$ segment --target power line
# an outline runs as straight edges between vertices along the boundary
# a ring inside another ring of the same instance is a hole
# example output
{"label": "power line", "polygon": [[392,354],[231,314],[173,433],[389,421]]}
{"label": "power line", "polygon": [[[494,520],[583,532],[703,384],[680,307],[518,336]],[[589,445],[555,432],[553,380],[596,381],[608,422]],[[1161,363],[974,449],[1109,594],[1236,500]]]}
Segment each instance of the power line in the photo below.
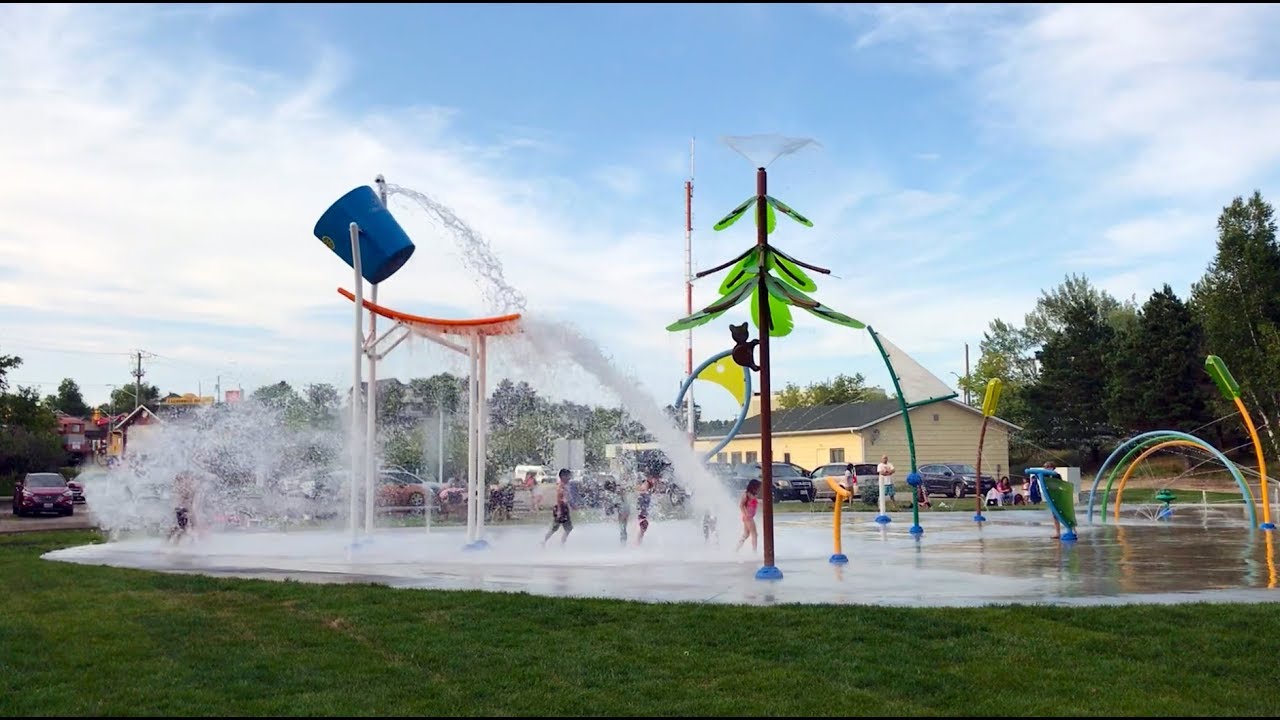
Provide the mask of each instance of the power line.
{"label": "power line", "polygon": [[131,356],[132,353],[117,351],[94,350],[60,347],[54,347],[41,344],[8,338],[0,346],[0,350],[6,347],[12,347],[19,350],[23,349],[44,352],[71,354],[117,356]]}

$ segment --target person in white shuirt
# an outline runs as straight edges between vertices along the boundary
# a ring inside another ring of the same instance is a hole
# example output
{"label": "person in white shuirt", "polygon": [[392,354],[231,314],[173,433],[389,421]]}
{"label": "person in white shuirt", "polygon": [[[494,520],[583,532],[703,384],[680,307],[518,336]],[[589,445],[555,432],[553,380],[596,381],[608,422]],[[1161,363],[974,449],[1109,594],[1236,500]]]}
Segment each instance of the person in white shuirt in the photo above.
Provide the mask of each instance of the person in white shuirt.
{"label": "person in white shuirt", "polygon": [[894,495],[894,489],[892,477],[896,470],[886,454],[882,456],[877,468],[879,483],[879,507],[881,516],[886,514],[886,502],[893,502],[895,512],[898,508]]}

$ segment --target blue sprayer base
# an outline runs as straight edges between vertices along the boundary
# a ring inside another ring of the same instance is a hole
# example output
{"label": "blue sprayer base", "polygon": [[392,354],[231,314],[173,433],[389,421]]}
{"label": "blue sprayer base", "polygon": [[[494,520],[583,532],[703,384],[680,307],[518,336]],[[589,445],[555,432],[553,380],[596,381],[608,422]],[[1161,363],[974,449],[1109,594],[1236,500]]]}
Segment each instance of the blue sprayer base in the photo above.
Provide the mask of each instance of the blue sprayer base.
{"label": "blue sprayer base", "polygon": [[1260,524],[1260,529],[1267,531],[1275,530],[1277,526],[1273,523],[1268,522]]}
{"label": "blue sprayer base", "polygon": [[1074,542],[1078,540],[1078,537],[1076,533],[1071,531],[1062,534],[1061,539],[1062,542]]}
{"label": "blue sprayer base", "polygon": [[488,549],[490,547],[488,542],[483,539],[479,539],[464,546],[464,551],[476,551]]}
{"label": "blue sprayer base", "polygon": [[875,521],[880,524],[887,524],[891,522],[891,518],[886,514],[883,514],[876,516]]}
{"label": "blue sprayer base", "polygon": [[783,578],[783,574],[780,569],[775,566],[763,566],[756,572],[755,576],[757,580],[765,580],[769,581],[780,580]]}
{"label": "blue sprayer base", "polygon": [[909,533],[914,536],[919,536],[923,534],[925,529],[918,525],[914,525],[909,529]]}
{"label": "blue sprayer base", "polygon": [[973,517],[974,521],[979,523],[984,522],[987,520],[980,512]]}
{"label": "blue sprayer base", "polygon": [[841,553],[835,553],[830,556],[829,561],[832,564],[846,564],[849,562],[848,558],[845,554]]}

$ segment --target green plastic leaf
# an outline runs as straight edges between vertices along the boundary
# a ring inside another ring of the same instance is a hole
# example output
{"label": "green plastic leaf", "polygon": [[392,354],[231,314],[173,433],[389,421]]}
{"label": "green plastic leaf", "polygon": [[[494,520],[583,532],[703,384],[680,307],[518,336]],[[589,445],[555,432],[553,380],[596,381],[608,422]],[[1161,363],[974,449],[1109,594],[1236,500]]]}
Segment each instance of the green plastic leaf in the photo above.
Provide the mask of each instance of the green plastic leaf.
{"label": "green plastic leaf", "polygon": [[670,325],[666,329],[672,332],[682,332],[705,324],[725,313],[725,311],[710,313],[703,310],[697,312]]}
{"label": "green plastic leaf", "polygon": [[758,283],[742,283],[731,292],[721,297],[720,299],[704,308],[704,312],[713,313],[721,313],[743,301]]}
{"label": "green plastic leaf", "polygon": [[777,271],[778,278],[800,290],[809,292],[816,291],[817,285],[803,270],[783,254],[770,247],[768,251],[768,269]]}
{"label": "green plastic leaf", "polygon": [[713,230],[718,231],[723,230],[731,226],[739,220],[745,213],[750,208],[755,204],[757,198],[754,195],[733,210],[713,226]]}
{"label": "green plastic leaf", "polygon": [[790,217],[797,222],[807,227],[813,227],[813,223],[806,217],[802,215],[779,200],[771,196],[766,196],[768,202],[771,207],[775,207],[784,214]]}
{"label": "green plastic leaf", "polygon": [[866,329],[865,324],[833,309],[820,304],[817,308],[807,309],[811,314],[835,324],[847,327],[851,329]]}
{"label": "green plastic leaf", "polygon": [[736,289],[705,308],[670,325],[666,329],[672,332],[687,330],[704,324],[717,317],[747,298],[758,283],[742,283]]}
{"label": "green plastic leaf", "polygon": [[865,329],[865,324],[824,305],[810,297],[775,278],[766,275],[764,284],[771,295],[787,303],[804,309],[825,320],[854,329]]}
{"label": "green plastic leaf", "polygon": [[766,276],[765,283],[767,289],[771,295],[788,304],[807,309],[817,307],[820,303],[785,283],[771,276]]}
{"label": "green plastic leaf", "polygon": [[742,282],[758,274],[758,247],[753,247],[735,264],[726,276],[718,291],[723,295],[732,292]]}
{"label": "green plastic leaf", "polygon": [[773,206],[766,204],[766,235],[773,233],[776,228],[777,222],[777,218]]}
{"label": "green plastic leaf", "polygon": [[[772,337],[782,337],[790,334],[794,327],[794,320],[790,308],[786,303],[770,293],[768,297],[770,318],[770,326],[767,333]],[[758,287],[751,300],[751,321],[758,329],[762,329],[759,311]]]}

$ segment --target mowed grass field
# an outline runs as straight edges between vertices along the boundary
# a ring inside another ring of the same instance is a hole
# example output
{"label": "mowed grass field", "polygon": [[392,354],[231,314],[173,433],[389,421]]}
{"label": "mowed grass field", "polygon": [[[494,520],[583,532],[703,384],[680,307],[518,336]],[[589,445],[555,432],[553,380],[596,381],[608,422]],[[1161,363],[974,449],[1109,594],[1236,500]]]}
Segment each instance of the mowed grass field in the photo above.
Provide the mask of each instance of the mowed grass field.
{"label": "mowed grass field", "polygon": [[0,536],[0,715],[321,715],[644,716],[1159,715],[1277,716],[1280,702],[1268,679],[1280,653],[1280,604],[1140,606],[1106,608],[1010,607],[931,609],[842,606],[747,607],[558,599],[515,594],[399,590],[369,585],[335,585],[209,578],[67,564],[39,559],[48,550],[101,540],[95,531]]}

